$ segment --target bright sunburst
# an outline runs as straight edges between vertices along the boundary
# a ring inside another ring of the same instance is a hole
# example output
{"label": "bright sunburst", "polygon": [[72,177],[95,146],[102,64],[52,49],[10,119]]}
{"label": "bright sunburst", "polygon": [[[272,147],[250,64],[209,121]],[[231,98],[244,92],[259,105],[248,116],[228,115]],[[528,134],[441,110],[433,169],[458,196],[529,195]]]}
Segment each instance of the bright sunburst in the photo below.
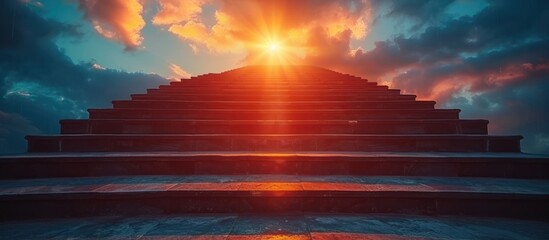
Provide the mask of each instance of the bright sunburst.
{"label": "bright sunburst", "polygon": [[271,42],[267,44],[267,51],[272,54],[277,53],[278,53],[281,47],[279,43],[277,42]]}
{"label": "bright sunburst", "polygon": [[269,31],[265,30],[263,34],[251,39],[254,39],[246,44],[249,51],[249,57],[247,61],[248,64],[272,65],[283,65],[294,64],[299,61],[299,54],[302,48],[293,44],[289,38],[285,37],[281,37]]}

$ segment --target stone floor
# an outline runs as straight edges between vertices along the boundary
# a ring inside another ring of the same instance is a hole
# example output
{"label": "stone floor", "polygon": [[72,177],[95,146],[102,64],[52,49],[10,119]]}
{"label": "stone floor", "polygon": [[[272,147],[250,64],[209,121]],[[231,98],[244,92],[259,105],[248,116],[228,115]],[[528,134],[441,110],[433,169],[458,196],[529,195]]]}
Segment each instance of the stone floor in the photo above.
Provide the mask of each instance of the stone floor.
{"label": "stone floor", "polygon": [[0,239],[147,239],[549,239],[549,222],[496,218],[481,218],[446,216],[435,217],[408,215],[267,215],[230,215],[171,215],[128,217],[102,217],[67,219],[48,219],[4,222],[0,223]]}

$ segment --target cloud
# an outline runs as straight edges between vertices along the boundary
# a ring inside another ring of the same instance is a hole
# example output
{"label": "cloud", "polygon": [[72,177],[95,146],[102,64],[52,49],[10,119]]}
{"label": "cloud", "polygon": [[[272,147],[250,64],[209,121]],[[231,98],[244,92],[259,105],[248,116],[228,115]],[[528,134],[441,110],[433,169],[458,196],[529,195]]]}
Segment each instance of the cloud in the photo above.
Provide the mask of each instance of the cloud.
{"label": "cloud", "polygon": [[199,15],[201,14],[203,5],[212,1],[206,0],[188,0],[184,1],[176,0],[159,0],[158,2],[160,10],[153,18],[152,22],[157,25],[167,25],[190,21],[191,20],[200,18]]}
{"label": "cloud", "polygon": [[184,39],[189,40],[192,42],[199,42],[203,40],[203,39],[207,39],[209,36],[208,30],[205,25],[199,22],[191,21],[190,21],[183,24],[175,24],[171,26],[170,25],[169,32],[170,32]]}
{"label": "cloud", "polygon": [[169,66],[170,69],[173,75],[173,77],[171,78],[177,79],[186,78],[190,78],[191,76],[191,74],[190,74],[184,70],[179,66],[175,64],[170,63]]}
{"label": "cloud", "polygon": [[386,14],[387,16],[392,17],[402,17],[417,21],[421,23],[425,23],[439,18],[442,14],[455,0],[434,0],[429,1],[423,0],[408,0],[404,1],[396,0],[374,0],[373,2],[377,9],[383,6],[388,5],[390,10]]}
{"label": "cloud", "polygon": [[134,50],[141,45],[143,38],[141,35],[141,30],[145,27],[145,22],[142,16],[143,6],[140,0],[111,0],[107,1],[97,0],[78,0],[79,9],[84,12],[85,16],[91,23],[97,33],[108,39],[120,42],[124,44],[127,50]]}
{"label": "cloud", "polygon": [[5,153],[13,151],[13,149],[21,149],[21,142],[25,135],[30,134],[38,134],[42,132],[32,124],[32,122],[18,114],[4,112],[0,110],[0,153]]}
{"label": "cloud", "polygon": [[[374,48],[368,51],[350,48],[351,38],[348,33],[331,36],[319,30],[309,36],[310,54],[306,54],[306,62],[355,74],[402,89],[406,92],[417,94],[419,98],[437,100],[440,107],[450,107],[463,108],[465,116],[474,117],[484,117],[492,121],[491,127],[495,134],[512,133],[524,134],[526,138],[524,146],[527,151],[542,152],[549,152],[548,138],[549,130],[538,123],[549,121],[548,109],[545,105],[549,98],[544,92],[549,91],[549,71],[549,58],[546,53],[549,46],[549,4],[541,1],[516,2],[512,1],[490,1],[488,6],[475,15],[448,19],[426,27],[424,31],[408,37],[398,35],[384,41],[376,42]],[[411,18],[423,16],[423,11],[419,5],[411,12],[402,7],[388,12]],[[543,89],[540,93],[536,88]]]}
{"label": "cloud", "polygon": [[93,63],[91,67],[94,69],[102,70],[106,70],[106,68],[96,63]]}
{"label": "cloud", "polygon": [[13,1],[1,1],[0,6],[0,29],[4,32],[12,32],[12,34],[0,34],[0,127],[0,143],[4,143],[0,149],[0,153],[15,153],[25,151],[26,143],[23,138],[23,134],[59,134],[59,119],[67,119],[88,117],[85,109],[95,107],[110,107],[113,99],[127,98],[131,93],[140,92],[149,87],[156,86],[167,81],[158,75],[138,73],[131,73],[104,68],[96,63],[87,63],[75,64],[55,45],[55,39],[60,36],[70,36],[78,39],[81,35],[75,26],[44,19],[29,9],[23,4]]}
{"label": "cloud", "polygon": [[[179,1],[165,0],[159,2],[160,10],[153,20],[154,24],[168,26],[168,31],[195,46],[204,47],[214,52],[240,52],[244,51],[252,55],[246,59],[252,59],[262,51],[265,44],[271,41],[278,41],[294,54],[305,51],[307,47],[306,42],[307,36],[311,31],[320,28],[332,37],[348,31],[353,39],[364,39],[368,32],[368,23],[371,19],[371,12],[367,1],[352,0],[344,1],[327,0],[323,1],[304,0],[300,1],[265,1],[253,0],[231,1],[191,1],[183,3]],[[214,6],[216,10],[211,16],[206,15],[204,9],[208,6]],[[209,18],[214,20],[208,22]]]}

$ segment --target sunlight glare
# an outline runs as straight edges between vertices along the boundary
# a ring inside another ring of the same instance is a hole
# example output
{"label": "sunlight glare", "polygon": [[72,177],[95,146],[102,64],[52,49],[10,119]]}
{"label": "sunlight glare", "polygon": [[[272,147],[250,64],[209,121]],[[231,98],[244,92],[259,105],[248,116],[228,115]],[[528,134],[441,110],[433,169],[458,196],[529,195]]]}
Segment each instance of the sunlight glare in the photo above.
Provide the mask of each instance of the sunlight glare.
{"label": "sunlight glare", "polygon": [[279,51],[280,50],[280,46],[279,43],[275,42],[272,42],[267,45],[267,50],[271,53],[275,53]]}

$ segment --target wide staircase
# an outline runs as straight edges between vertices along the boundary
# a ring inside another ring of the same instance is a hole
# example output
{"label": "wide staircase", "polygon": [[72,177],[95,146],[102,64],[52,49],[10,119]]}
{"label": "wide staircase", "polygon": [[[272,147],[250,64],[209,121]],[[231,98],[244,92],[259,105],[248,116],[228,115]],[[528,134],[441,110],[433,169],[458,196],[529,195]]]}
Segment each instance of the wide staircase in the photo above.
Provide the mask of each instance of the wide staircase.
{"label": "wide staircase", "polygon": [[[249,66],[217,74],[205,74],[147,90],[146,94],[131,94],[131,100],[115,100],[111,109],[89,109],[89,119],[62,120],[60,135],[28,136],[28,154],[0,157],[0,217],[11,227],[29,229],[46,223],[31,222],[38,218],[59,223],[48,227],[63,229],[65,219],[82,219],[118,216],[124,219],[148,216],[148,221],[181,217],[194,227],[187,231],[174,232],[176,236],[218,236],[283,233],[292,236],[317,236],[326,240],[342,233],[350,239],[378,235],[406,239],[416,237],[439,237],[433,229],[428,236],[417,230],[429,225],[410,227],[408,220],[428,222],[431,227],[449,219],[464,218],[453,225],[502,229],[515,224],[534,237],[545,236],[549,210],[549,156],[520,153],[520,136],[489,136],[486,120],[459,119],[459,109],[436,109],[434,101],[417,101],[416,97],[357,77],[311,66]],[[370,223],[381,220],[392,222],[374,231]],[[172,236],[163,232],[146,231],[139,236]],[[255,224],[270,231],[245,231]],[[408,227],[409,231],[389,231],[390,226]],[[210,226],[201,232],[191,232],[201,227]],[[304,225],[301,233],[292,227]],[[498,228],[490,223],[504,221]],[[115,235],[132,238],[139,235]],[[356,224],[340,226],[347,221]],[[240,223],[244,231],[237,231]]]}

